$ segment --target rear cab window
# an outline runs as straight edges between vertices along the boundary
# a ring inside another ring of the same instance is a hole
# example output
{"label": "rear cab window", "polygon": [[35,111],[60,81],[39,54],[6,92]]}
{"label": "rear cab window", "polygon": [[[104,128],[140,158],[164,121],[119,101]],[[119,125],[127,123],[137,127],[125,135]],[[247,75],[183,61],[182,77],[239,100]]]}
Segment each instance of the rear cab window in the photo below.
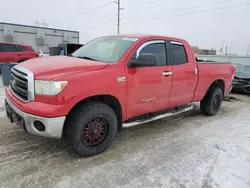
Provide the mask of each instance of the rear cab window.
{"label": "rear cab window", "polygon": [[17,47],[19,52],[23,52],[27,50],[26,49],[24,46],[16,45],[16,47]]}
{"label": "rear cab window", "polygon": [[173,65],[179,65],[188,63],[188,60],[185,48],[183,43],[179,42],[171,41],[171,46],[173,61]]}

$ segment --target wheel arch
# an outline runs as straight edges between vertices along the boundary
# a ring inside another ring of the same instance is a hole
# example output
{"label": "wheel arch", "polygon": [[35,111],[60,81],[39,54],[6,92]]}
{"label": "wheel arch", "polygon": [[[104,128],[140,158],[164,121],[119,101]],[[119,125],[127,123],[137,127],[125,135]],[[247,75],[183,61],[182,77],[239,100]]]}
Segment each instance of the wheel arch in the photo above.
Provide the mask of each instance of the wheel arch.
{"label": "wheel arch", "polygon": [[75,109],[76,111],[78,107],[88,102],[100,102],[105,104],[113,109],[117,117],[118,123],[118,127],[117,127],[119,132],[121,131],[122,127],[122,107],[118,99],[114,96],[106,94],[101,94],[103,95],[96,95],[88,97],[84,99],[83,99],[74,105],[71,109],[66,117],[66,119],[64,125],[63,131],[64,133],[65,126],[68,119],[71,114],[75,112]]}
{"label": "wheel arch", "polygon": [[209,91],[210,91],[212,87],[216,86],[222,89],[223,95],[224,97],[225,89],[225,83],[222,79],[218,79],[214,81],[213,81],[208,88],[204,96],[205,97]]}
{"label": "wheel arch", "polygon": [[218,79],[214,81],[210,86],[208,90],[209,90],[213,87],[216,86],[222,89],[223,93],[224,96],[225,88],[225,84],[224,80],[220,79]]}

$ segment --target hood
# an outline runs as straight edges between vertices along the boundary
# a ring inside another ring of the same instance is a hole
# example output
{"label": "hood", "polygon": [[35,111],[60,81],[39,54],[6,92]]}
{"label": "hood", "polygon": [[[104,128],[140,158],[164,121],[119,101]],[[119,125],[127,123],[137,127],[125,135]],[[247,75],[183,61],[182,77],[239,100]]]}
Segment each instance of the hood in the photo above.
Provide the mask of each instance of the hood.
{"label": "hood", "polygon": [[49,80],[56,77],[64,75],[71,74],[79,72],[87,72],[96,70],[100,70],[104,68],[110,64],[107,63],[99,62],[82,59],[64,56],[54,56],[52,57],[44,57],[32,59],[26,61],[20,64],[22,66],[28,69],[34,73],[34,77],[37,79],[44,79]]}

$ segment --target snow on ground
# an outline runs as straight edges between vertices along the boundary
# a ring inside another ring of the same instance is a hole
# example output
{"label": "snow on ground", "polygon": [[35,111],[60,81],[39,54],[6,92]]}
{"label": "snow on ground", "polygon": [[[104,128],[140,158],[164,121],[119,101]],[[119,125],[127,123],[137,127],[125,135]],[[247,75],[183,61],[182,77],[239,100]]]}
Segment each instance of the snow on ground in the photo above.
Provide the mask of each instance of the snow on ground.
{"label": "snow on ground", "polygon": [[250,188],[250,117],[249,113],[250,109],[250,97],[243,95],[236,95],[237,100],[228,102],[224,102],[220,111],[216,116],[210,117],[202,116],[197,106],[190,112],[160,121],[126,129],[119,133],[113,145],[104,153],[94,157],[86,158],[76,158],[72,154],[67,152],[64,144],[57,140],[42,138],[26,134],[15,125],[9,123],[5,116],[2,102],[3,98],[3,90],[1,87],[0,107],[1,111],[0,120],[0,187],[27,188],[56,187],[60,188],[89,187],[106,187],[110,188],[117,187],[129,188],[154,187],[193,188],[191,187],[204,188],[212,187],[217,188]]}

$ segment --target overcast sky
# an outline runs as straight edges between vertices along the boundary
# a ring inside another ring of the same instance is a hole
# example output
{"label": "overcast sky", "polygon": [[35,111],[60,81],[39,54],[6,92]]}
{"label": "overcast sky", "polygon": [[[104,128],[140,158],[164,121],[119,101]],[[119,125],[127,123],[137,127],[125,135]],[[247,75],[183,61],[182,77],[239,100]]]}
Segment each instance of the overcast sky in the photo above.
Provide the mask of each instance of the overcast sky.
{"label": "overcast sky", "polygon": [[[192,45],[198,46],[201,48],[213,48],[219,50],[223,44],[229,48],[232,40],[232,53],[236,53],[245,55],[250,44],[250,0],[121,0],[121,7],[125,9],[121,13],[121,33],[141,33],[158,34],[185,38]],[[0,22],[9,22],[13,23],[33,25],[36,20],[46,20],[50,27],[55,28],[76,30],[80,32],[80,42],[84,43],[96,37],[111,34],[116,34],[117,30],[116,21],[117,23],[117,4],[113,3],[96,10],[85,13],[96,7],[112,2],[108,0],[94,0],[90,1],[84,0],[10,0],[0,0],[1,9],[0,14]]]}

